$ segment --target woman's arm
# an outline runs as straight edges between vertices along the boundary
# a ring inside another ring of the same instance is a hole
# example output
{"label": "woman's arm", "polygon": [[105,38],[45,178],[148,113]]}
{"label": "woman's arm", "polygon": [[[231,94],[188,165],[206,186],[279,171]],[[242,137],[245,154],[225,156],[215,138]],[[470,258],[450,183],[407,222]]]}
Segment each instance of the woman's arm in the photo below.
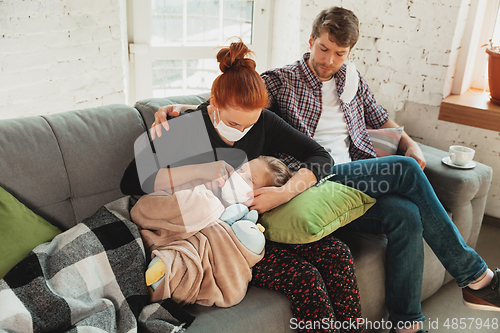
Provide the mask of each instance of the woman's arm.
{"label": "woman's arm", "polygon": [[159,171],[151,175],[141,186],[137,171],[136,160],[134,159],[127,168],[121,181],[120,187],[123,194],[130,195],[142,195],[156,191],[163,190],[173,190],[177,187],[197,179],[201,180],[204,183],[216,180],[219,186],[223,186],[226,179],[227,180],[233,171],[232,167],[224,161],[182,166],[171,168],[160,168]]}
{"label": "woman's arm", "polygon": [[263,154],[270,155],[277,153],[285,153],[290,155],[302,162],[301,167],[293,177],[283,187],[266,187],[253,191],[254,198],[246,202],[245,204],[261,213],[268,211],[290,200],[294,197],[312,186],[319,180],[328,174],[334,163],[332,158],[321,145],[292,127],[287,123],[276,115],[267,110],[265,130],[266,146]]}
{"label": "woman's arm", "polygon": [[224,161],[217,161],[215,162],[182,166],[171,168],[162,168],[158,171],[154,185],[155,191],[162,190],[167,190],[174,189],[179,186],[190,182],[199,179],[205,182],[209,182],[213,180],[217,180],[219,186],[223,186],[225,182],[233,171],[232,167]]}
{"label": "woman's arm", "polygon": [[120,184],[120,188],[121,192],[125,195],[142,195],[147,194],[142,188],[139,180],[135,157],[130,163],[124,173],[121,180]]}
{"label": "woman's arm", "polygon": [[162,168],[158,171],[154,185],[154,191],[171,190],[172,193],[175,192],[175,188],[198,178],[197,173],[198,175],[197,165],[189,165],[172,168]]}
{"label": "woman's arm", "polygon": [[289,179],[286,184],[280,187],[264,187],[253,191],[254,198],[245,203],[249,208],[251,210],[256,210],[260,214],[270,210],[280,205],[289,201],[294,197],[314,185],[317,181],[316,177],[313,172],[306,168],[302,168]]}

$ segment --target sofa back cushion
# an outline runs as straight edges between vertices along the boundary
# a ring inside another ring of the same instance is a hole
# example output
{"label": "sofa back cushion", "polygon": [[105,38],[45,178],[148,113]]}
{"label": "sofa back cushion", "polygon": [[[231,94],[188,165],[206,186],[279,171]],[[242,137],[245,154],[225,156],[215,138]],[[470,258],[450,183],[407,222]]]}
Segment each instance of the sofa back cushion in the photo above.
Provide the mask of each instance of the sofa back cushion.
{"label": "sofa back cushion", "polygon": [[8,191],[29,208],[53,224],[64,230],[90,216],[102,205],[122,196],[119,186],[122,175],[128,164],[134,156],[133,147],[135,139],[146,130],[142,120],[136,109],[123,105],[111,105],[44,116],[0,120],[0,185]]}
{"label": "sofa back cushion", "polygon": [[210,93],[203,93],[205,94],[193,95],[179,96],[160,98],[153,98],[141,100],[137,102],[134,106],[141,114],[147,127],[150,128],[154,120],[154,115],[159,108],[163,106],[177,104],[198,105],[204,102],[210,98]]}

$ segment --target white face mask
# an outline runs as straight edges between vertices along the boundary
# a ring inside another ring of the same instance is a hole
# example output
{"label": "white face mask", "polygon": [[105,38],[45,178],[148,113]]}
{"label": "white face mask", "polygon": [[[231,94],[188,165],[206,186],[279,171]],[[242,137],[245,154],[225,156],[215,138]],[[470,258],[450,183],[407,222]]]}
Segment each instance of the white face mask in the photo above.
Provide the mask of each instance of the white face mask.
{"label": "white face mask", "polygon": [[[229,141],[232,142],[238,141],[247,134],[247,133],[253,126],[253,125],[247,128],[242,132],[235,128],[229,126],[224,123],[220,118],[219,110],[217,108],[215,113],[214,111],[214,122],[215,122],[214,126],[217,130],[220,135]],[[216,116],[217,115],[218,120],[217,122]]]}
{"label": "white face mask", "polygon": [[245,195],[254,190],[237,172],[233,172],[233,174],[228,179],[225,183],[221,190],[221,195],[222,199],[226,201],[229,204],[233,204],[246,202],[248,200],[252,198]]}
{"label": "white face mask", "polygon": [[349,62],[346,66],[346,74],[345,85],[344,90],[340,98],[344,103],[349,103],[353,100],[356,95],[358,90],[359,81],[359,77],[354,62]]}

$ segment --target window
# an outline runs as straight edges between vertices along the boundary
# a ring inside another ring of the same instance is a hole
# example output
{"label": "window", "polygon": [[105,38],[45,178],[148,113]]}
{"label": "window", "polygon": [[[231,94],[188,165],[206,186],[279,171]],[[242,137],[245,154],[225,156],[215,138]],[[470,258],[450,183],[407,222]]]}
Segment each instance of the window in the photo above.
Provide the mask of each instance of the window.
{"label": "window", "polygon": [[137,100],[145,98],[193,94],[208,92],[214,80],[220,73],[215,57],[221,46],[229,44],[235,36],[241,38],[256,55],[257,70],[262,71],[267,68],[271,1],[259,0],[132,0],[132,14],[133,34],[130,46],[131,60],[131,90],[135,87],[135,94],[131,91],[131,99]]}
{"label": "window", "polygon": [[[482,45],[489,44],[489,39],[494,39],[494,43],[500,43],[500,24],[497,18],[499,15],[499,0],[479,0],[471,2],[468,11],[467,21],[462,40],[460,54],[457,62],[453,85],[451,90],[451,94],[461,95],[470,88],[473,88],[484,91],[488,89],[487,74],[487,56],[485,49]],[[448,94],[445,91],[445,98]]]}
{"label": "window", "polygon": [[493,32],[492,40],[493,44],[498,45],[500,45],[500,22],[499,18],[500,16],[500,12],[498,9],[497,11],[496,20]]}
{"label": "window", "polygon": [[[495,131],[500,131],[500,107],[491,101],[489,96],[487,63],[488,57],[483,45],[488,44],[491,38],[495,44],[500,43],[500,31],[499,6],[500,0],[478,0],[469,2],[463,2],[460,9],[466,9],[465,14],[467,15],[466,24],[463,30],[463,35],[457,32],[455,37],[461,37],[461,41],[456,50],[460,51],[457,62],[451,64],[448,78],[453,77],[452,86],[447,86],[444,92],[444,98],[441,104],[438,119],[459,124]],[[458,29],[462,22],[459,17]]]}
{"label": "window", "polygon": [[228,36],[240,36],[246,44],[250,44],[252,37],[253,1],[239,0],[222,0],[218,1],[194,0],[152,0],[152,35],[151,42],[152,46],[197,46],[204,45],[213,46],[222,45]]}
{"label": "window", "polygon": [[[487,12],[485,17],[482,34],[480,37],[481,42],[488,40],[486,43],[481,44],[480,52],[476,58],[476,62],[471,82],[471,88],[475,88],[481,90],[488,90],[488,58],[486,54],[484,45],[489,44],[490,38],[494,46],[495,45],[500,45],[500,22],[499,17],[500,13],[498,9],[498,1],[489,1],[486,9]],[[487,11],[491,9],[491,14]]]}

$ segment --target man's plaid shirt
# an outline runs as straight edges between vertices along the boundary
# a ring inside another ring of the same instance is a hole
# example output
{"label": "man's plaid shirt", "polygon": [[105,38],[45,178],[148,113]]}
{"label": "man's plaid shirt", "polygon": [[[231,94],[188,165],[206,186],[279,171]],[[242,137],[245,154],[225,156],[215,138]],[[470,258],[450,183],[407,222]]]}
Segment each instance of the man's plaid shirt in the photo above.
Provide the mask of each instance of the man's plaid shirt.
{"label": "man's plaid shirt", "polygon": [[[307,63],[310,56],[309,52],[304,54],[303,59],[282,68],[273,69],[262,73],[270,98],[271,105],[270,109],[276,113],[294,127],[308,136],[313,138],[319,120],[322,112],[322,82],[310,68]],[[360,75],[357,94],[349,104],[340,100],[341,107],[344,114],[351,141],[349,149],[352,160],[356,160],[376,157],[366,126],[373,128],[379,128],[389,120],[388,111],[377,103],[365,80]],[[346,74],[346,65],[344,64],[334,76],[339,97],[344,90]],[[281,156],[287,164],[294,169],[298,168],[298,161],[290,156]]]}

